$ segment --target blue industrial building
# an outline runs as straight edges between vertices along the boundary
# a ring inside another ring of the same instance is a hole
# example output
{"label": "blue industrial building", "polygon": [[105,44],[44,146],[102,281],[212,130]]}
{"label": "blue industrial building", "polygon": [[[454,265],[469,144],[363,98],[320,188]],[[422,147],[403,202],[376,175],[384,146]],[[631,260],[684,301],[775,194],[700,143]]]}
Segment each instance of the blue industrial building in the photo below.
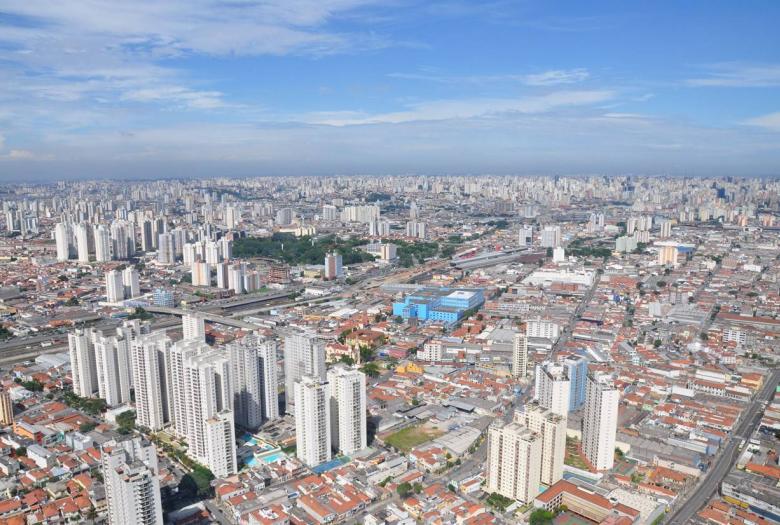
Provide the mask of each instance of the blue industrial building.
{"label": "blue industrial building", "polygon": [[462,318],[465,311],[478,307],[484,303],[484,294],[482,289],[473,288],[425,287],[412,292],[405,296],[403,302],[393,302],[393,315],[400,316],[406,320],[412,318],[422,321],[439,321],[449,324],[455,323]]}

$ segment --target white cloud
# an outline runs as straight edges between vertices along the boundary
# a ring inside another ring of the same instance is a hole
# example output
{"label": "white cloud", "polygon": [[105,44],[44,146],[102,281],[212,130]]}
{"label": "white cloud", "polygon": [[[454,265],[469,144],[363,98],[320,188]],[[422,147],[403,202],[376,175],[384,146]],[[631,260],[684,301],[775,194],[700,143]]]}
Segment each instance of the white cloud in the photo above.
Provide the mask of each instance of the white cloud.
{"label": "white cloud", "polygon": [[514,98],[486,98],[443,100],[425,102],[410,105],[407,110],[387,113],[370,115],[351,112],[331,114],[314,113],[303,117],[303,121],[319,124],[338,126],[389,123],[395,124],[404,122],[461,119],[496,116],[508,113],[523,113],[527,114],[542,113],[561,107],[590,105],[608,100],[615,96],[615,92],[604,90],[594,90],[590,91],[560,91],[538,96],[530,96]]}
{"label": "white cloud", "polygon": [[744,121],[744,124],[755,126],[775,131],[780,131],[780,112],[775,112],[773,113],[767,114],[755,117]]}
{"label": "white cloud", "polygon": [[583,68],[566,70],[551,70],[540,73],[527,75],[524,78],[525,84],[533,86],[546,86],[568,84],[581,82],[589,78],[589,72]]}
{"label": "white cloud", "polygon": [[734,63],[722,63],[711,66],[704,76],[688,79],[685,84],[695,87],[769,87],[780,86],[780,65],[775,64],[757,65]]}

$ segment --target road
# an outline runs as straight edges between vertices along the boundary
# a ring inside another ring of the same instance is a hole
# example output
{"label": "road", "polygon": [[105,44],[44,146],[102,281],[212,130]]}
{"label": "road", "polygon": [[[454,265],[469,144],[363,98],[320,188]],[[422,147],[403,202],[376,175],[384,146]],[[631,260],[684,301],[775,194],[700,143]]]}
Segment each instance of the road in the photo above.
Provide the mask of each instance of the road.
{"label": "road", "polygon": [[571,338],[576,325],[584,311],[587,307],[592,299],[595,292],[598,287],[602,274],[596,273],[593,284],[582,299],[575,310],[567,326],[565,326],[560,336],[551,349],[547,359],[552,360],[556,352],[561,348],[566,345]]}
{"label": "road", "polygon": [[768,401],[771,397],[780,378],[780,370],[776,370],[771,373],[762,389],[743,414],[733,434],[713,464],[692,493],[686,497],[684,503],[670,515],[666,522],[669,525],[686,525],[693,517],[709,500],[716,491],[724,477],[728,474],[738,457],[742,439],[749,439],[760,421],[764,411],[763,402]]}

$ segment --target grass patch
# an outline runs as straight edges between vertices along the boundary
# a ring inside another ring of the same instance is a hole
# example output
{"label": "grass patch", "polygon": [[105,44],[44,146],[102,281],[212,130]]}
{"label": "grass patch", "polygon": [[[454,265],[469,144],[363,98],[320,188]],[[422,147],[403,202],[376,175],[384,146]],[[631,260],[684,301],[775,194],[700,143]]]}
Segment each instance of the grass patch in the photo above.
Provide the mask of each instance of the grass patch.
{"label": "grass patch", "polygon": [[396,432],[388,436],[384,439],[385,443],[392,446],[401,451],[406,452],[419,445],[435,439],[444,433],[436,429],[427,428],[423,425],[414,425],[416,426],[407,427]]}

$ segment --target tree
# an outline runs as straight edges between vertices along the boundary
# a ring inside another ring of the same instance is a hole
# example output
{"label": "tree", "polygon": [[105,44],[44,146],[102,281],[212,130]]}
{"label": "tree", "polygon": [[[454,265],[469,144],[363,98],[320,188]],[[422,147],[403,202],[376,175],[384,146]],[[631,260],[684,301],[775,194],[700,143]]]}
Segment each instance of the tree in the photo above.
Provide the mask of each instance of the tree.
{"label": "tree", "polygon": [[27,448],[23,446],[16,449],[15,448],[14,455],[17,457],[23,457],[27,455]]}
{"label": "tree", "polygon": [[530,516],[529,521],[530,525],[548,525],[553,523],[553,519],[555,516],[553,513],[542,508],[540,508],[533,511]]}
{"label": "tree", "polygon": [[411,484],[407,482],[402,482],[404,483],[399,484],[397,488],[397,492],[401,498],[406,498],[411,494],[413,489]]}
{"label": "tree", "polygon": [[122,434],[128,434],[135,429],[136,412],[132,410],[128,410],[123,412],[116,417],[116,422],[118,426],[118,431]]}
{"label": "tree", "polygon": [[653,346],[656,348],[660,347],[662,344],[662,343],[661,339],[655,339],[653,343]]}
{"label": "tree", "polygon": [[379,368],[377,364],[372,362],[368,362],[360,370],[369,377],[378,377],[380,373]]}
{"label": "tree", "polygon": [[355,364],[355,360],[351,357],[347,355],[342,355],[339,360],[339,361],[348,365],[349,366],[351,366]]}
{"label": "tree", "polygon": [[97,425],[98,424],[93,421],[89,421],[89,422],[82,423],[79,427],[79,431],[82,433],[87,433],[93,430]]}

